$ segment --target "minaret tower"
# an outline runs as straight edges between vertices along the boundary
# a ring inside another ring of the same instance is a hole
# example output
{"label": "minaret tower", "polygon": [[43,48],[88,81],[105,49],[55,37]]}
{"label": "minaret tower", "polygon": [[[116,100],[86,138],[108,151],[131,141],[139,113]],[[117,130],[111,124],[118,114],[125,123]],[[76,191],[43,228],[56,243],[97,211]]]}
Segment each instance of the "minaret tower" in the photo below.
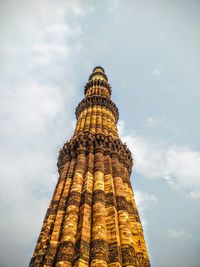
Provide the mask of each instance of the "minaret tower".
{"label": "minaret tower", "polygon": [[58,166],[59,178],[43,223],[33,256],[30,263],[30,267],[112,267],[151,267],[145,243],[141,222],[138,213],[130,180],[132,165],[131,153],[125,144],[120,140],[117,128],[118,115],[118,109],[111,99],[111,89],[106,75],[102,67],[95,67],[85,87],[85,97],[78,105],[76,109],[77,122],[74,134],[69,142],[67,142],[61,150],[58,159]]}

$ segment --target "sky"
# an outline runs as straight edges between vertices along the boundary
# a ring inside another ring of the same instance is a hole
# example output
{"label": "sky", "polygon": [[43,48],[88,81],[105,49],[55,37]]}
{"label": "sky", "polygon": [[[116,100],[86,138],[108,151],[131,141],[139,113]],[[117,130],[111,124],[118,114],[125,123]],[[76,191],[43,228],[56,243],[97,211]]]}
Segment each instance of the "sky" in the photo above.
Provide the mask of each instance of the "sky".
{"label": "sky", "polygon": [[131,178],[137,204],[142,221],[152,267],[200,267],[200,145],[199,141],[200,131],[199,119],[200,115],[199,105],[200,91],[200,0],[103,0],[99,1],[59,0],[54,1],[46,0],[35,1],[27,0],[0,0],[0,23],[1,27],[0,42],[0,169],[0,212],[1,216],[0,231],[0,267],[27,267],[31,257],[40,231],[41,225],[58,177],[56,164],[59,150],[73,133],[76,120],[74,113],[76,107],[83,97],[85,84],[94,67],[100,65],[104,68],[112,88],[113,94],[112,99],[119,108],[120,116],[118,127],[121,138],[132,151],[134,159],[134,168]]}

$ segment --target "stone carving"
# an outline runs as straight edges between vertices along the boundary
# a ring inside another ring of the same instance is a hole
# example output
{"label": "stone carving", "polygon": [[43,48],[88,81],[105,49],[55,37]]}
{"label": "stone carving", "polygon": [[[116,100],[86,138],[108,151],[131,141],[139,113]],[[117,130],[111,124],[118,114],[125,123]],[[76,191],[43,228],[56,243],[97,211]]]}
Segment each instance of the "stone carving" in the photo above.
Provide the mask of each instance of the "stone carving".
{"label": "stone carving", "polygon": [[91,243],[90,260],[98,259],[102,259],[106,261],[107,261],[108,257],[108,248],[106,242],[103,240],[96,239],[98,240],[93,240]]}
{"label": "stone carving", "polygon": [[126,198],[122,196],[116,196],[117,208],[118,212],[119,210],[123,210],[128,211],[128,207]]}
{"label": "stone carving", "polygon": [[75,247],[75,249],[73,261],[75,263],[78,259],[82,259],[86,261],[89,261],[90,255],[90,243],[80,239],[76,242]]}
{"label": "stone carving", "polygon": [[72,262],[73,257],[74,253],[74,244],[70,241],[65,241],[61,243],[60,246],[56,262],[62,261],[65,261]]}
{"label": "stone carving", "polygon": [[116,200],[115,196],[113,192],[109,192],[111,193],[107,193],[106,196],[106,206],[112,206],[116,207]]}
{"label": "stone carving", "polygon": [[132,246],[128,246],[128,245],[126,246],[122,246],[121,248],[122,256],[122,260],[123,266],[125,266],[129,265],[137,267],[136,255],[133,247]]}
{"label": "stone carving", "polygon": [[103,204],[105,204],[105,198],[106,200],[105,192],[102,190],[95,190],[93,193],[93,203],[100,202]]}
{"label": "stone carving", "polygon": [[113,242],[115,243],[110,243],[108,246],[109,253],[108,254],[108,263],[110,263],[119,262],[121,265],[121,251],[120,247],[117,242]]}
{"label": "stone carving", "polygon": [[75,205],[75,206],[79,207],[81,198],[81,194],[78,192],[76,192],[72,191],[69,196],[69,197],[68,201],[67,206],[71,205]]}

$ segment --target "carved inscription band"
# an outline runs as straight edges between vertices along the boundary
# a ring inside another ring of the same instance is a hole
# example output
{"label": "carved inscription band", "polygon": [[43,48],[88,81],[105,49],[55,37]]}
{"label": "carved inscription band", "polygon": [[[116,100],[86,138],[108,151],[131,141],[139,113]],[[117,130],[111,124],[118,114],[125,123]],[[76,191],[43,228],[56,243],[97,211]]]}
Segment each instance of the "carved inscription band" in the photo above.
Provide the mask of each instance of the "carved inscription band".
{"label": "carved inscription band", "polygon": [[58,159],[58,169],[65,164],[69,157],[73,158],[74,157],[81,153],[87,154],[90,153],[96,153],[100,152],[106,155],[115,156],[119,158],[120,162],[122,162],[127,168],[130,173],[131,171],[133,163],[133,162],[130,150],[127,148],[126,144],[123,144],[120,139],[113,139],[113,138],[109,136],[105,136],[100,134],[94,135],[90,133],[86,133],[77,137],[76,139],[72,139],[64,145],[63,149],[61,150],[60,151]]}

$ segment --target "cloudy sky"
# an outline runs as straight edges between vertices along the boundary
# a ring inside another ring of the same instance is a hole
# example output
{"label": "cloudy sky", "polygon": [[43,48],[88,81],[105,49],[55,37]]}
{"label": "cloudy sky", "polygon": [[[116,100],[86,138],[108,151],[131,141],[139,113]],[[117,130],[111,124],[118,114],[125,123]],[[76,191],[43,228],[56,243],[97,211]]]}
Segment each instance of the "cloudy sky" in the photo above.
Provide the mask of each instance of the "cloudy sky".
{"label": "cloudy sky", "polygon": [[72,134],[75,121],[74,110],[78,103],[83,97],[83,88],[94,66],[99,65],[104,67],[113,90],[113,99],[119,108],[120,114],[119,128],[121,136],[133,152],[135,163],[132,180],[138,207],[144,227],[152,267],[200,267],[200,261],[200,145],[199,141],[200,131],[199,121],[200,75],[200,0],[109,0],[93,1],[59,0],[55,1],[45,0],[36,1],[26,0],[0,0],[0,21],[1,25],[0,44],[0,143],[1,147],[0,160],[0,212],[1,216],[0,231],[0,267],[26,267],[32,255],[42,222],[58,176],[56,167],[58,151]]}

